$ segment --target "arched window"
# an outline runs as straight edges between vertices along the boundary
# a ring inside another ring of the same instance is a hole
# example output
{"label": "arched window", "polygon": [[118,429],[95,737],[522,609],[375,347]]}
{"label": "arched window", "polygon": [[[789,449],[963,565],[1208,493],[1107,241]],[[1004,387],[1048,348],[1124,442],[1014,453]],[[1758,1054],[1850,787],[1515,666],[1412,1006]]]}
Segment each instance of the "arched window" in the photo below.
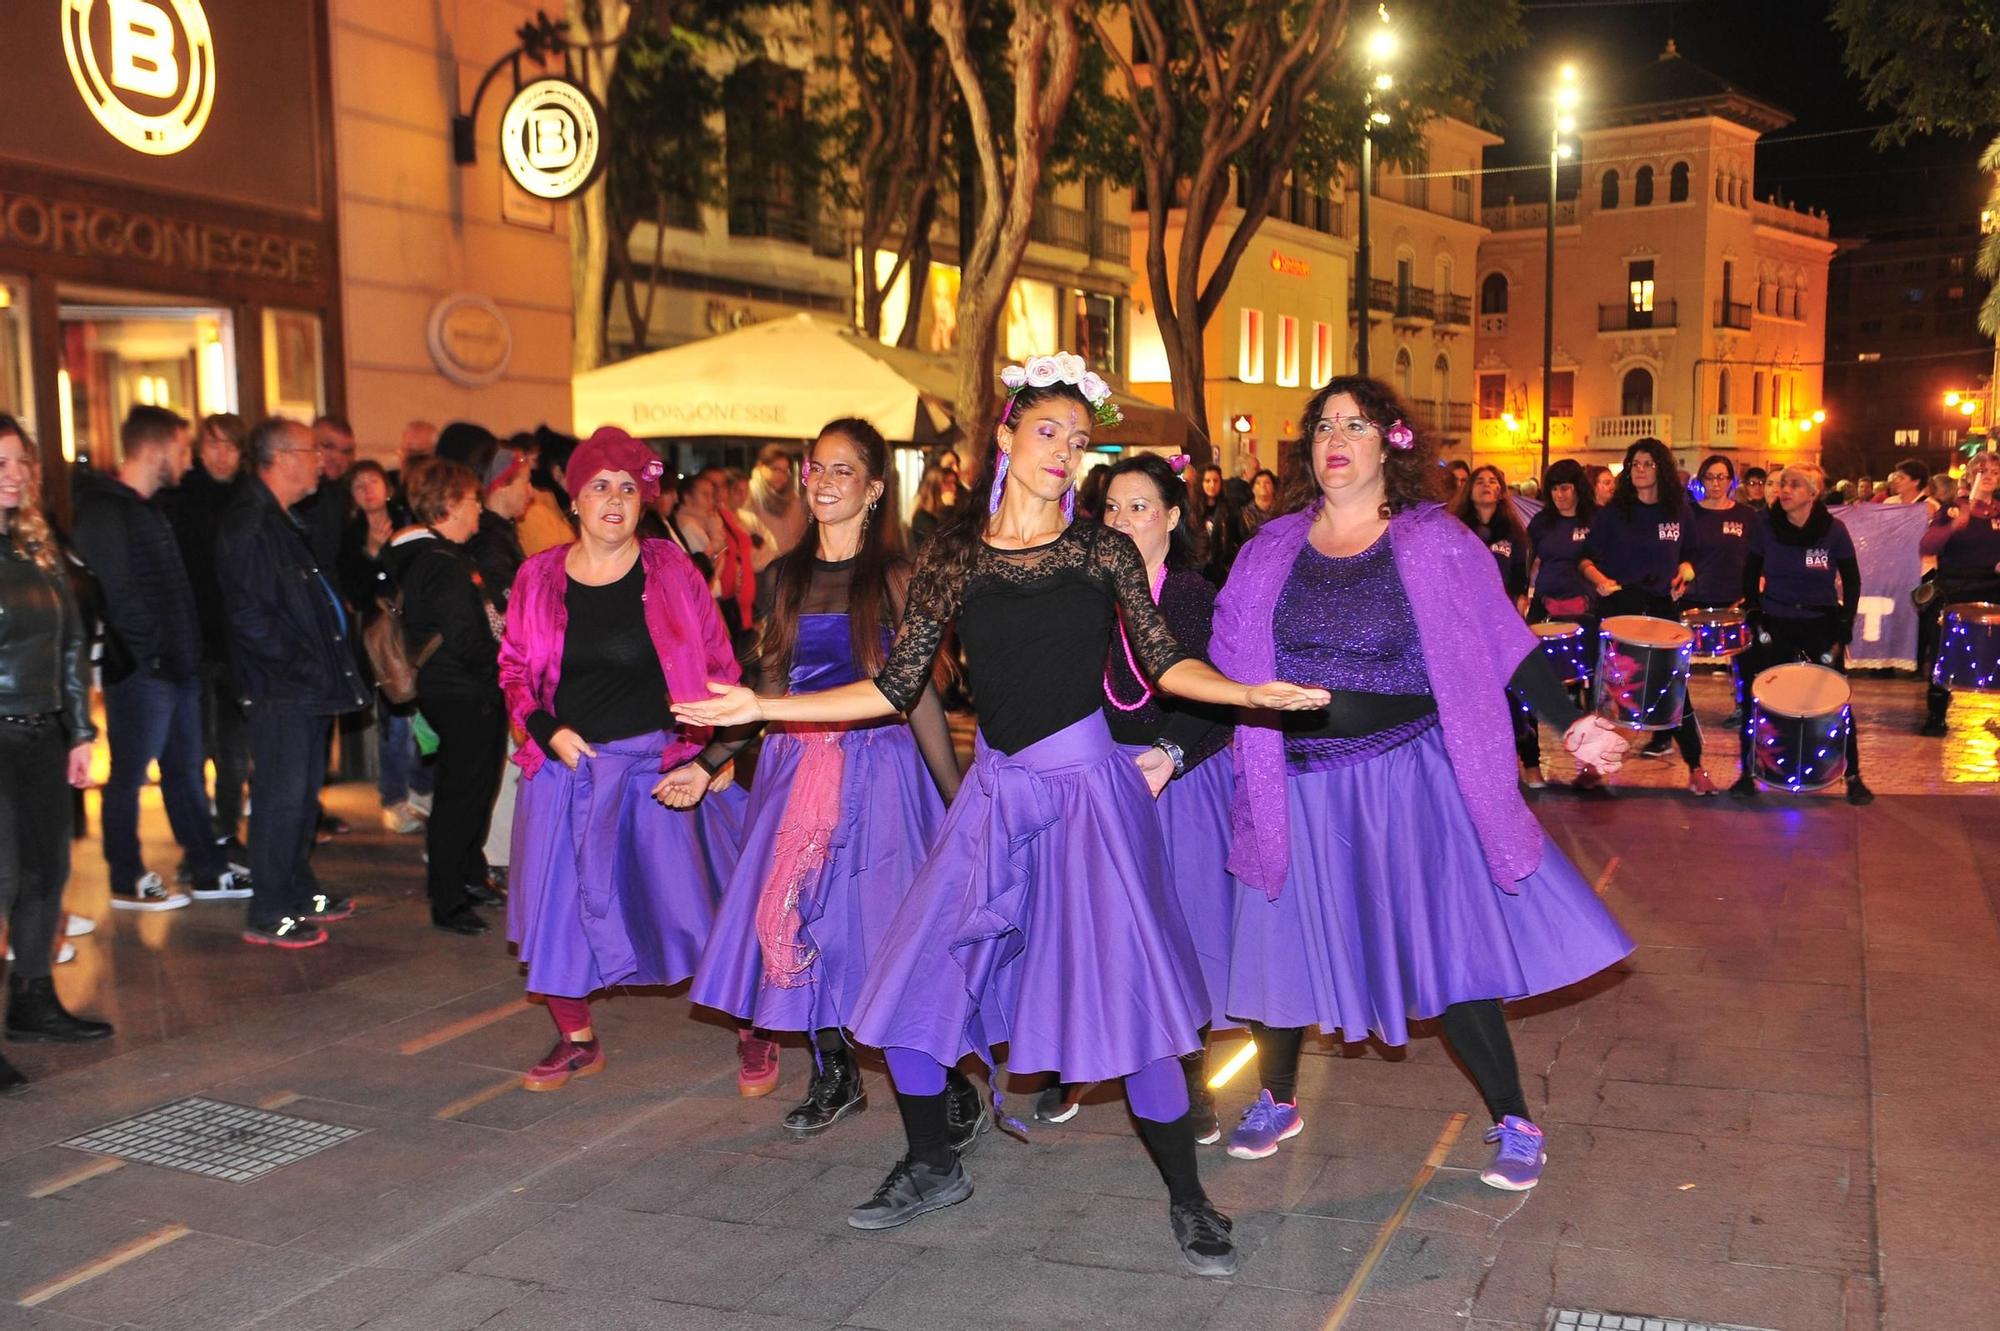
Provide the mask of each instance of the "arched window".
{"label": "arched window", "polygon": [[1616,170],[1606,171],[1602,179],[1600,202],[1600,210],[1611,210],[1619,207],[1619,175]]}
{"label": "arched window", "polygon": [[1653,202],[1654,190],[1654,173],[1651,165],[1641,167],[1635,172],[1633,196],[1634,206],[1647,206]]}
{"label": "arched window", "polygon": [[1684,161],[1675,163],[1671,169],[1669,189],[1669,202],[1677,203],[1686,201],[1689,197],[1689,164]]}
{"label": "arched window", "polygon": [[1626,372],[1621,384],[1621,410],[1623,415],[1651,415],[1654,409],[1654,379],[1650,371],[1641,366]]}
{"label": "arched window", "polygon": [[1765,374],[1761,369],[1753,373],[1753,387],[1751,409],[1750,414],[1754,416],[1762,414],[1764,409]]}
{"label": "arched window", "polygon": [[1436,291],[1440,301],[1452,294],[1455,288],[1453,259],[1446,255],[1436,258]]}
{"label": "arched window", "polygon": [[1438,407],[1438,419],[1441,425],[1447,414],[1445,409],[1451,398],[1450,386],[1451,370],[1449,359],[1441,352],[1435,359],[1433,369],[1433,399]]}
{"label": "arched window", "polygon": [[1509,301],[1509,286],[1506,276],[1499,272],[1493,272],[1483,280],[1480,290],[1480,313],[1485,314],[1507,314]]}
{"label": "arched window", "polygon": [[1412,400],[1413,361],[1407,347],[1399,347],[1394,362],[1394,382],[1399,397],[1406,402]]}
{"label": "arched window", "polygon": [[1728,368],[1722,368],[1718,374],[1716,404],[1716,413],[1723,415],[1731,414],[1731,376]]}
{"label": "arched window", "polygon": [[1714,194],[1716,203],[1725,203],[1727,199],[1727,183],[1726,178],[1722,172],[1718,171],[1715,180],[1715,187]]}

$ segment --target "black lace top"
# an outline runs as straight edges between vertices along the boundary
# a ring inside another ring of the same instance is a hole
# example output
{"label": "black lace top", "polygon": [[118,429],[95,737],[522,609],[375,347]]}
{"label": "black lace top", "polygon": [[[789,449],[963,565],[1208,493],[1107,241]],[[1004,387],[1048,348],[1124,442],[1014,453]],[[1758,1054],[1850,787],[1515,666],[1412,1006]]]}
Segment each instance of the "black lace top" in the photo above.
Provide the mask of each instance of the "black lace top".
{"label": "black lace top", "polygon": [[955,620],[968,666],[980,728],[988,746],[1011,754],[1088,716],[1101,707],[1103,669],[1121,610],[1136,661],[1153,680],[1188,656],[1153,603],[1142,558],[1128,537],[1091,524],[1075,523],[1050,543],[1017,552],[982,545],[969,574],[952,575],[943,567],[937,544],[927,546],[911,587],[901,634],[876,682],[887,700],[907,713],[929,683],[931,662],[949,625]]}

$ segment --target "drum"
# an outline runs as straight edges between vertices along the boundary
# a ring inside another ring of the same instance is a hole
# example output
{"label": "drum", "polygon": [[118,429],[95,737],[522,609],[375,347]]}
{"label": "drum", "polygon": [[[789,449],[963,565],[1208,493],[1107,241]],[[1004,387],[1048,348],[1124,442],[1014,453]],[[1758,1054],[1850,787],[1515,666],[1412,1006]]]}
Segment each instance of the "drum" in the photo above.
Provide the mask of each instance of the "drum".
{"label": "drum", "polygon": [[1754,779],[1763,786],[1797,792],[1819,790],[1839,780],[1846,772],[1846,745],[1851,724],[1850,691],[1846,678],[1829,667],[1795,662],[1765,670],[1756,676],[1750,689]]}
{"label": "drum", "polygon": [[1539,641],[1539,649],[1553,667],[1558,678],[1568,685],[1588,684],[1589,678],[1589,661],[1582,626],[1572,622],[1548,621],[1530,625]]}
{"label": "drum", "polygon": [[1949,604],[1942,612],[1939,648],[1931,683],[1947,689],[1992,692],[2000,691],[2000,606],[1986,601]]}
{"label": "drum", "polygon": [[1602,621],[1598,667],[1595,677],[1595,701],[1600,713],[1615,724],[1634,730],[1673,730],[1681,723],[1694,636],[1686,626],[1674,621],[1645,616],[1615,616]]}
{"label": "drum", "polygon": [[1694,654],[1697,658],[1713,660],[1733,657],[1747,650],[1751,644],[1751,632],[1746,618],[1740,610],[1732,608],[1709,608],[1684,610],[1680,620],[1693,632],[1695,641]]}

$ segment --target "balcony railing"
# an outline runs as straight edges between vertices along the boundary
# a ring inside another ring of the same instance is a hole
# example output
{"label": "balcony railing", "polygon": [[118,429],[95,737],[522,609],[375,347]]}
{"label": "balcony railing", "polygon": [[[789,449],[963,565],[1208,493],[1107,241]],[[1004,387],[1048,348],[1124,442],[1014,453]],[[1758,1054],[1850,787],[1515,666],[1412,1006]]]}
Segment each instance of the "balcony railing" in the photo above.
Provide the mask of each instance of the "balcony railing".
{"label": "balcony railing", "polygon": [[1621,445],[1637,439],[1649,437],[1665,440],[1671,440],[1671,416],[1666,414],[1628,414],[1596,417],[1591,419],[1590,440],[1593,445]]}
{"label": "balcony railing", "polygon": [[1445,293],[1441,293],[1438,300],[1438,322],[1445,325],[1460,326],[1469,326],[1471,322],[1471,297]]}
{"label": "balcony railing", "polygon": [[1412,286],[1398,286],[1395,290],[1394,316],[1398,319],[1430,320],[1435,318],[1435,293],[1432,289]]}
{"label": "balcony railing", "polygon": [[1677,314],[1676,301],[1656,301],[1652,309],[1638,309],[1629,304],[1599,305],[1599,332],[1639,331],[1677,327]]}
{"label": "balcony railing", "polygon": [[[1397,310],[1397,288],[1392,280],[1371,278],[1368,283],[1367,307],[1374,312],[1385,313]],[[1357,279],[1356,287],[1351,290],[1352,307],[1358,310],[1363,304]]]}
{"label": "balcony railing", "polygon": [[837,257],[844,253],[843,239],[837,226],[791,207],[776,205],[764,200],[739,198],[731,201],[729,209],[729,234],[733,237],[773,239],[806,245],[817,255]]}
{"label": "balcony railing", "polygon": [[1046,202],[1038,202],[1031,217],[1030,237],[1032,241],[1078,252],[1087,252],[1092,236],[1089,216],[1081,210]]}
{"label": "balcony railing", "polygon": [[1129,224],[1100,218],[1092,225],[1090,254],[1092,258],[1129,266],[1131,253],[1131,229]]}
{"label": "balcony railing", "polygon": [[[1484,225],[1495,231],[1507,231],[1546,227],[1548,220],[1547,206],[1543,203],[1518,204],[1511,201],[1503,206],[1482,208],[1481,219]],[[1560,200],[1556,206],[1555,221],[1558,226],[1574,225],[1577,219],[1576,199]]]}
{"label": "balcony railing", "polygon": [[1745,330],[1750,329],[1752,321],[1752,307],[1748,302],[1722,301],[1716,305],[1714,327]]}
{"label": "balcony railing", "polygon": [[1431,435],[1463,435],[1471,432],[1473,406],[1468,402],[1427,402],[1420,401],[1412,405],[1420,427]]}
{"label": "balcony railing", "polygon": [[1720,447],[1764,447],[1769,441],[1769,419],[1759,415],[1727,414],[1713,414],[1708,419],[1710,445]]}

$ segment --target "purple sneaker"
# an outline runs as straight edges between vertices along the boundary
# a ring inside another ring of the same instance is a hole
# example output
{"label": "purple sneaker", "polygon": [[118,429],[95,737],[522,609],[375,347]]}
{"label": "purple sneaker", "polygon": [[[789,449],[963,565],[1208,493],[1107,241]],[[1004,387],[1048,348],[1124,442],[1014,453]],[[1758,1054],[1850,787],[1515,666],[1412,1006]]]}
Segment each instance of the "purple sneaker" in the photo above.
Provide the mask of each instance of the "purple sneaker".
{"label": "purple sneaker", "polygon": [[1485,1134],[1484,1141],[1498,1144],[1493,1161],[1480,1175],[1482,1182],[1495,1188],[1513,1191],[1524,1191],[1535,1187],[1546,1159],[1543,1133],[1535,1124],[1518,1116],[1508,1115]]}
{"label": "purple sneaker", "polygon": [[1226,1150],[1230,1156],[1242,1159],[1263,1159],[1275,1153],[1280,1142],[1295,1136],[1302,1131],[1304,1124],[1295,1104],[1275,1102],[1269,1090],[1260,1089],[1257,1099],[1244,1111],[1237,1127],[1231,1132]]}

